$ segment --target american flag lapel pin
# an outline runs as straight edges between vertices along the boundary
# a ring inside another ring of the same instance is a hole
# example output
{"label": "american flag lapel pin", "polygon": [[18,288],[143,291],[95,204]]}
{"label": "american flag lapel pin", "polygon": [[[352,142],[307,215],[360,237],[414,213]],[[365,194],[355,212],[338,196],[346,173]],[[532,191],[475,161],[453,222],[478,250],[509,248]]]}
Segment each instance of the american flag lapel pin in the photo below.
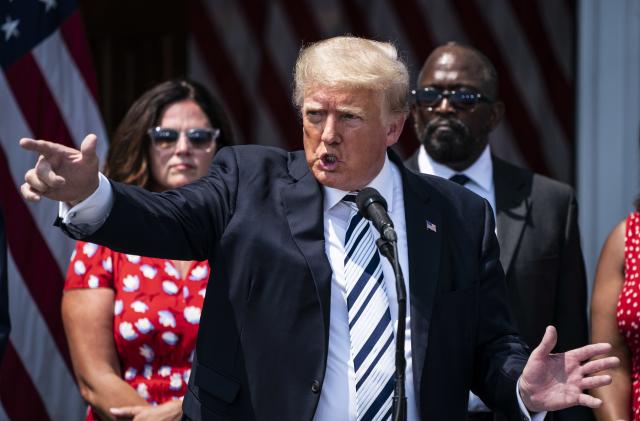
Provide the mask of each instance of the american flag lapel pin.
{"label": "american flag lapel pin", "polygon": [[429,231],[430,230],[434,232],[437,232],[437,228],[436,224],[435,224],[428,220],[426,220],[426,227]]}

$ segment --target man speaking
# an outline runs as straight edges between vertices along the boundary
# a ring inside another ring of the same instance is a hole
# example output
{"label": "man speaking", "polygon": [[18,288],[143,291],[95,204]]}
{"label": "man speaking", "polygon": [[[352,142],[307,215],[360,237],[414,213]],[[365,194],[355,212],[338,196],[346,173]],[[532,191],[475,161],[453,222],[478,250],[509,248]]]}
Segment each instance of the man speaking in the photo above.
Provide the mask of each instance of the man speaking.
{"label": "man speaking", "polygon": [[352,206],[352,195],[365,187],[375,188],[386,200],[397,238],[398,255],[408,293],[405,339],[407,406],[409,420],[465,420],[469,389],[495,409],[514,419],[575,405],[598,406],[601,402],[582,391],[610,383],[610,376],[592,374],[619,364],[615,356],[583,363],[610,350],[608,344],[592,345],[558,355],[550,354],[557,335],[551,326],[531,357],[513,329],[505,299],[504,275],[500,265],[492,212],[487,202],[450,181],[408,172],[389,147],[397,142],[407,115],[408,74],[393,45],[352,37],[338,37],[319,42],[302,50],[296,63],[294,100],[301,113],[304,151],[292,152],[257,146],[229,147],[218,154],[207,177],[182,188],[158,194],[109,181],[98,173],[94,135],[85,137],[80,152],[51,142],[22,139],[20,145],[41,155],[34,169],[27,171],[22,191],[26,199],[37,200],[42,196],[62,201],[60,224],[69,234],[105,245],[117,251],[186,260],[210,259],[212,272],[203,309],[197,351],[183,409],[187,419],[274,420],[387,420],[392,410],[394,355],[398,309],[393,270],[377,251],[374,240],[378,235]]}

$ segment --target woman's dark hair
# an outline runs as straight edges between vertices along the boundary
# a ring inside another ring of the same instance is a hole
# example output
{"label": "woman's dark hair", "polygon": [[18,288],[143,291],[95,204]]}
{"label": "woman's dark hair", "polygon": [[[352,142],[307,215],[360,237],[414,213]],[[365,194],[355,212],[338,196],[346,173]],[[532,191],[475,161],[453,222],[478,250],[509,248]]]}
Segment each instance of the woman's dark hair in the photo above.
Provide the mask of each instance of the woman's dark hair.
{"label": "woman's dark hair", "polygon": [[159,124],[161,116],[167,107],[177,102],[185,100],[192,100],[199,105],[203,112],[207,116],[212,127],[220,129],[220,135],[217,140],[217,149],[234,143],[229,121],[222,107],[209,93],[202,85],[192,81],[179,79],[167,81],[157,85],[146,92],[134,102],[118,127],[110,144],[104,171],[105,175],[116,181],[140,186],[149,189],[153,184],[149,161],[149,151],[150,139],[147,133],[150,128]]}

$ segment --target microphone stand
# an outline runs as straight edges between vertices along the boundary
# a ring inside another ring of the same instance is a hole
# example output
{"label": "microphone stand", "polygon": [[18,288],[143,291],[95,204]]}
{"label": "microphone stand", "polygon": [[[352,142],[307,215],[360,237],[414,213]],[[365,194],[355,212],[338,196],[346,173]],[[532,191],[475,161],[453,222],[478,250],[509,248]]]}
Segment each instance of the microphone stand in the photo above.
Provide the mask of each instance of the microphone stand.
{"label": "microphone stand", "polygon": [[376,239],[376,244],[379,250],[390,262],[394,272],[396,280],[396,290],[398,306],[398,315],[396,341],[395,363],[396,367],[395,376],[396,380],[393,399],[392,416],[392,421],[406,421],[407,417],[407,407],[405,387],[405,372],[406,362],[404,354],[406,319],[406,300],[407,294],[402,272],[399,261],[397,245],[396,241],[389,241],[383,237]]}

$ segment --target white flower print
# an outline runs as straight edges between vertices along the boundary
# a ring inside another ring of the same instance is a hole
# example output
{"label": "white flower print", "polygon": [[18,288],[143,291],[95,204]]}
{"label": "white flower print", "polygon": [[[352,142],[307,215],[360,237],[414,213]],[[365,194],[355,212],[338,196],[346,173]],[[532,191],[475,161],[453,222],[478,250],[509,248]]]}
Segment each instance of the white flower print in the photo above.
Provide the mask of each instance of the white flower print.
{"label": "white flower print", "polygon": [[119,324],[119,331],[121,335],[125,340],[130,341],[135,339],[139,336],[138,335],[133,329],[133,325],[129,322],[124,321]]}
{"label": "white flower print", "polygon": [[171,281],[166,280],[162,282],[162,287],[164,292],[170,295],[175,295],[178,291],[178,287],[175,283]]}
{"label": "white flower print", "polygon": [[208,269],[206,265],[200,265],[195,268],[191,271],[191,275],[189,277],[190,280],[197,281],[203,280],[208,274]]}
{"label": "white flower print", "polygon": [[168,377],[171,373],[171,368],[172,367],[164,365],[166,366],[161,366],[158,371],[158,375],[159,375],[162,377]]}
{"label": "white flower print", "polygon": [[189,306],[184,309],[183,315],[186,320],[186,321],[192,324],[198,324],[200,319],[201,313],[201,309],[198,307],[193,306]]}
{"label": "white flower print", "polygon": [[112,261],[111,256],[108,256],[107,259],[106,259],[102,261],[102,265],[104,270],[110,273],[112,272]]}
{"label": "white flower print", "polygon": [[204,298],[206,294],[206,288],[202,288],[204,289],[199,290],[198,294],[202,296]]}
{"label": "white flower print", "polygon": [[139,267],[142,273],[145,277],[149,279],[153,279],[157,273],[157,269],[149,265],[145,264]]}
{"label": "white flower print", "polygon": [[188,383],[189,381],[191,371],[192,370],[188,369],[183,373],[183,379],[185,383]]}
{"label": "white flower print", "polygon": [[91,257],[95,254],[98,249],[98,245],[97,245],[93,243],[85,243],[83,247],[83,252],[86,256]]}
{"label": "white flower print", "polygon": [[151,362],[154,358],[155,355],[153,350],[149,345],[145,344],[139,347],[139,352],[142,357],[144,357],[147,362]]}
{"label": "white flower print", "polygon": [[125,380],[126,380],[130,381],[134,379],[137,373],[137,371],[135,368],[131,367],[130,367],[126,369],[124,376]]}
{"label": "white flower print", "polygon": [[154,327],[148,318],[140,318],[135,324],[136,328],[142,333],[145,334],[153,330],[155,328]]}
{"label": "white flower print", "polygon": [[161,336],[164,342],[168,344],[173,346],[174,345],[178,342],[179,338],[175,333],[171,332],[164,332]]}
{"label": "white flower print", "polygon": [[152,366],[147,364],[146,366],[145,364],[143,371],[143,375],[145,378],[150,380],[153,374]]}
{"label": "white flower print", "polygon": [[136,312],[139,313],[143,313],[147,311],[148,309],[148,305],[141,301],[137,300],[132,303],[131,303],[130,307]]}
{"label": "white flower print", "polygon": [[99,286],[99,279],[94,275],[90,275],[88,280],[88,284],[89,288],[98,288]]}
{"label": "white flower print", "polygon": [[80,260],[76,260],[76,261],[74,264],[74,273],[77,275],[82,275],[86,272],[86,268],[84,263]]}
{"label": "white flower print", "polygon": [[137,387],[136,389],[138,394],[144,399],[147,400],[149,397],[148,389],[146,384],[142,383],[140,383]]}
{"label": "white flower print", "polygon": [[76,254],[76,250],[75,248],[72,252],[70,259],[70,261],[73,261],[75,258]]}
{"label": "white flower print", "polygon": [[139,263],[141,259],[138,255],[127,254],[125,255],[128,261],[134,264],[138,264]]}
{"label": "white flower print", "polygon": [[180,276],[178,271],[177,270],[170,262],[166,261],[164,270],[166,274],[173,277],[180,280]]}
{"label": "white flower print", "polygon": [[140,283],[138,276],[134,275],[128,275],[124,278],[123,282],[124,286],[122,291],[129,292],[133,292],[139,289]]}
{"label": "white flower print", "polygon": [[187,286],[183,286],[183,296],[185,299],[189,297],[189,290]]}
{"label": "white flower print", "polygon": [[121,300],[116,300],[114,303],[114,315],[117,316],[121,314],[123,309],[123,301]]}
{"label": "white flower print", "polygon": [[158,310],[159,321],[162,326],[167,327],[171,327],[175,328],[176,326],[176,322],[175,318],[171,312],[167,310],[160,310],[159,312]]}
{"label": "white flower print", "polygon": [[170,387],[169,385],[170,390],[176,391],[181,389],[182,385],[182,378],[180,374],[179,373],[175,373],[171,375],[170,382]]}

